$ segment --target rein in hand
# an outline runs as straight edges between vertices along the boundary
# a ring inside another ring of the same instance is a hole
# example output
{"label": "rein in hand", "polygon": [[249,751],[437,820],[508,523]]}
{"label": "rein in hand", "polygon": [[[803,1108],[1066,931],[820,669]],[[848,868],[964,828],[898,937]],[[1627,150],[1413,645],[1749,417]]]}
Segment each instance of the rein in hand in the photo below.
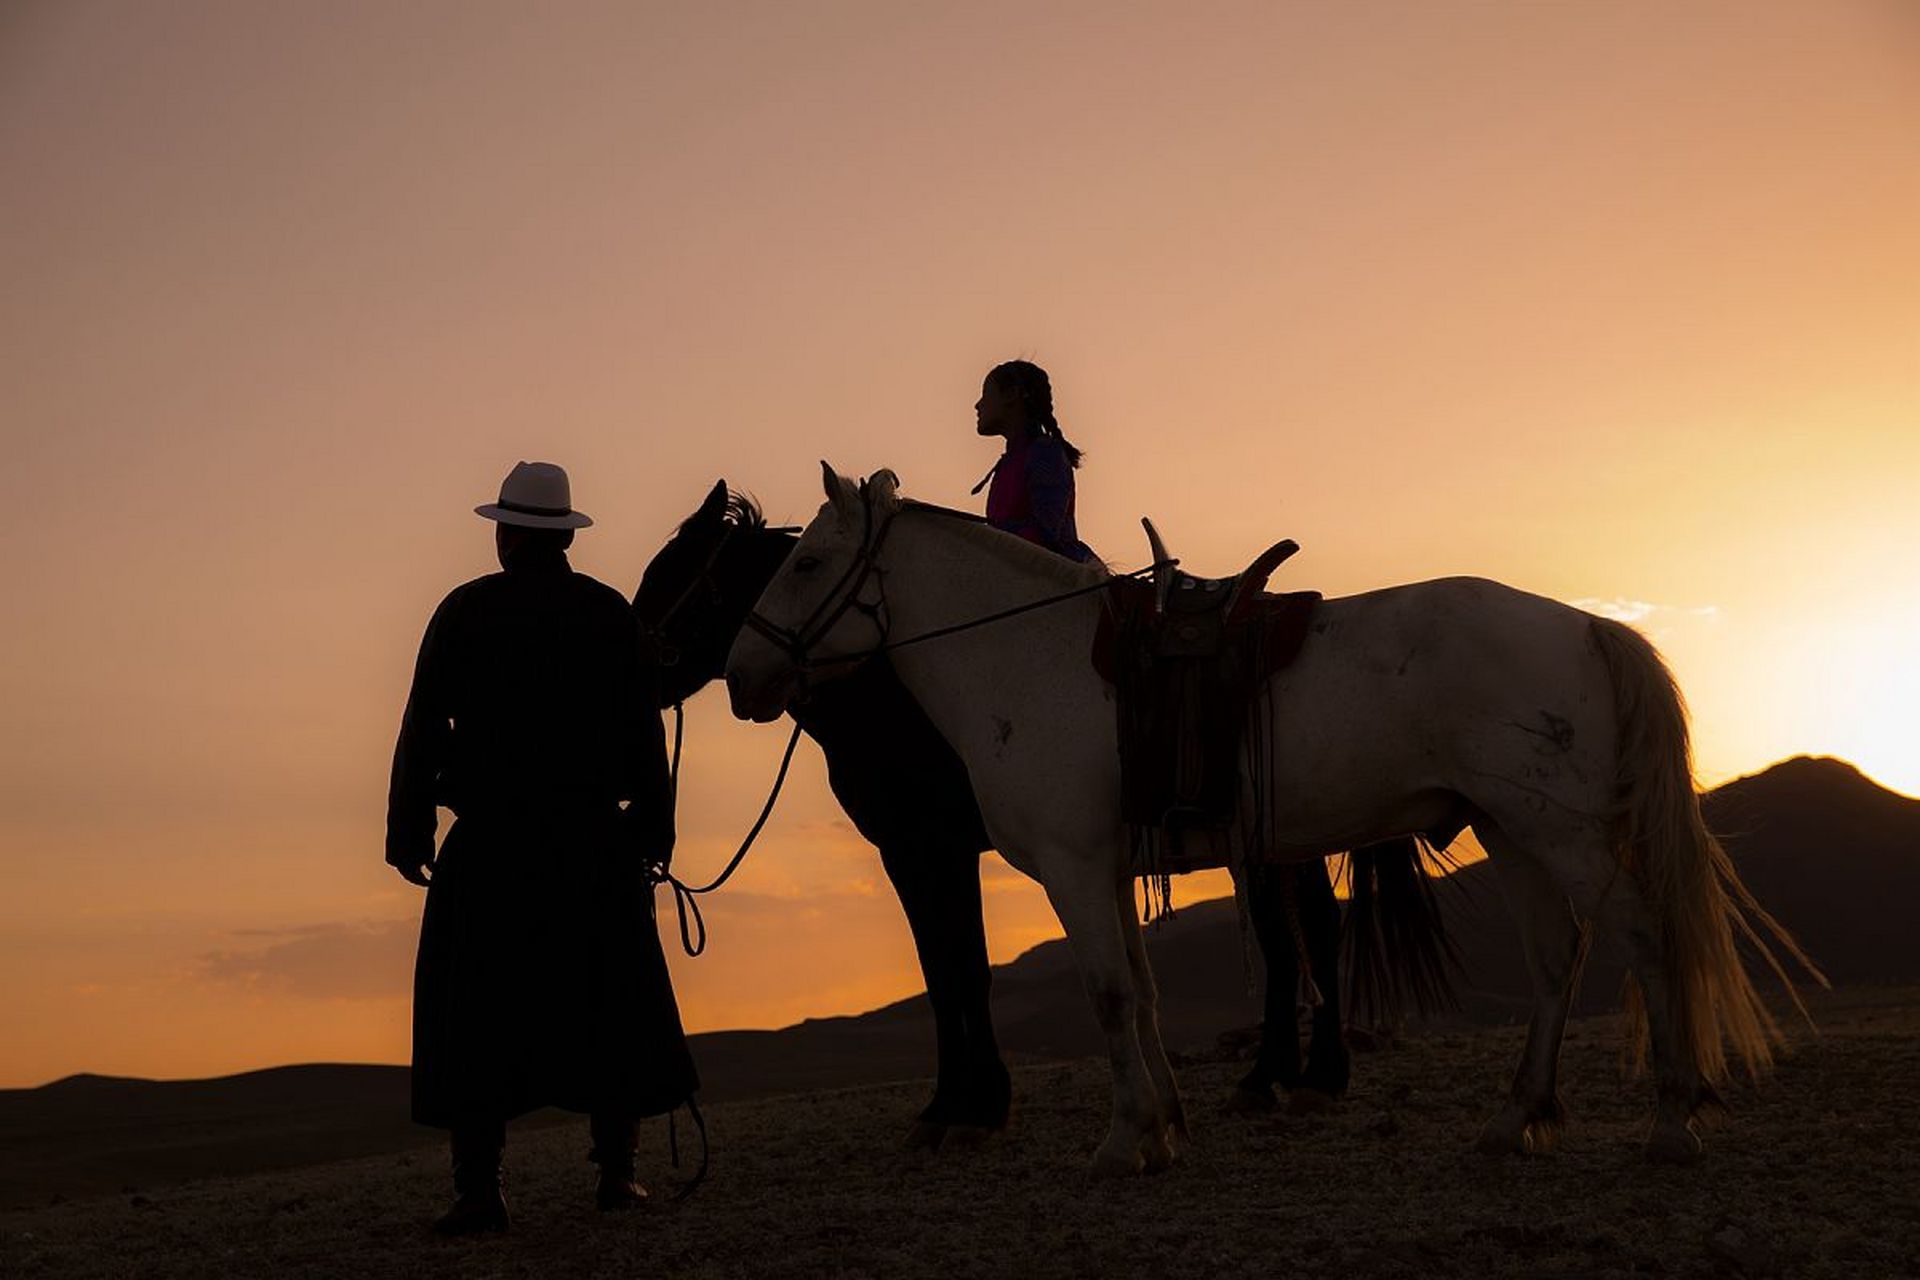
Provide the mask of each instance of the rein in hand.
{"label": "rein in hand", "polygon": [[[802,729],[797,720],[786,746],[771,790],[757,818],[722,871],[706,885],[690,886],[665,866],[648,870],[652,884],[667,884],[673,893],[683,950],[690,957],[699,957],[707,947],[708,933],[697,899],[722,887],[735,874],[771,816],[788,774]],[[677,812],[678,782],[684,734],[684,714],[681,702],[673,703],[675,722],[674,743],[670,771],[670,801]]]}

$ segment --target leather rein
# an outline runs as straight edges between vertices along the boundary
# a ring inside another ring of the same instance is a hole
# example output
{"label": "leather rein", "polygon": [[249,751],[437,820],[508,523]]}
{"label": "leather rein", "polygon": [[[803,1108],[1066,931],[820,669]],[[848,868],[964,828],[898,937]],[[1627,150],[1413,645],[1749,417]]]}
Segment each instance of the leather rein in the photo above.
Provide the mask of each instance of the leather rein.
{"label": "leather rein", "polygon": [[[697,898],[720,889],[737,871],[770,817],[786,779],[802,728],[796,723],[784,751],[773,785],[758,817],[721,872],[708,883],[696,886],[685,883],[664,864],[648,872],[654,885],[667,884],[673,895],[683,949],[689,957],[699,957],[707,947],[708,933]],[[680,648],[663,641],[668,625],[704,586],[710,600],[718,603],[724,595],[711,572],[742,525],[729,524],[708,552],[696,574],[656,621],[643,627],[660,666],[675,666],[680,658]],[[670,801],[677,813],[678,785],[684,741],[685,718],[682,700],[671,704],[674,720],[673,742],[669,767]],[[797,532],[782,526],[773,532]]]}
{"label": "leather rein", "polygon": [[[860,598],[868,580],[882,575],[877,558],[896,517],[908,509],[985,524],[979,516],[929,504],[905,502],[888,513],[875,529],[872,498],[862,485],[863,530],[860,550],[834,585],[799,628],[789,628],[770,620],[755,607],[742,624],[771,642],[790,658],[805,690],[807,672],[855,663],[893,650],[972,629],[1104,590],[1121,580],[1144,577],[1179,564],[1176,559],[1163,559],[1125,574],[1109,576],[1099,582],[899,640],[890,639],[890,621],[882,579],[879,597],[871,602]],[[720,889],[738,869],[768,821],[784,785],[803,728],[796,719],[769,794],[757,818],[722,871],[705,885],[689,886],[664,866],[652,873],[655,884],[666,883],[673,892],[683,950],[692,958],[704,953],[709,936],[697,898]],[[859,611],[875,623],[879,641],[875,647],[815,664],[809,653],[849,611]],[[705,586],[716,598],[720,592],[710,573],[739,526],[731,526],[708,554],[698,574],[647,632],[653,638],[662,666],[678,663],[679,650],[658,640],[668,622]],[[675,722],[670,768],[671,796],[677,810],[678,782],[684,737],[684,713],[681,701],[672,704]]]}
{"label": "leather rein", "polygon": [[[863,533],[861,546],[843,574],[803,623],[792,629],[767,618],[757,607],[748,614],[743,624],[776,646],[789,658],[805,690],[808,672],[858,662],[916,644],[959,633],[1111,588],[1116,582],[1147,577],[1180,564],[1177,558],[1159,559],[1134,571],[1107,576],[1098,582],[901,639],[892,639],[890,617],[878,555],[898,515],[908,510],[986,525],[981,516],[905,499],[875,527],[872,501],[864,484],[862,488]],[[812,650],[849,611],[859,611],[875,623],[879,642],[872,647],[816,663],[811,656]],[[859,597],[869,578],[881,580],[878,599],[867,602]]]}

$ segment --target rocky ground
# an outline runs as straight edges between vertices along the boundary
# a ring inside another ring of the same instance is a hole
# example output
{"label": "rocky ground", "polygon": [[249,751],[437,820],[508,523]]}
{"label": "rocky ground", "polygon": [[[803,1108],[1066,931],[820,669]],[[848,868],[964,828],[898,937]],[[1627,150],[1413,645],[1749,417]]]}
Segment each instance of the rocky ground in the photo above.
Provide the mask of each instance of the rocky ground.
{"label": "rocky ground", "polygon": [[[0,1214],[0,1277],[158,1276],[856,1276],[1371,1275],[1392,1276],[1920,1276],[1920,990],[1844,992],[1816,1004],[1822,1034],[1806,1035],[1766,1084],[1730,1090],[1733,1117],[1709,1134],[1708,1157],[1693,1169],[1651,1168],[1638,1155],[1651,1107],[1647,1085],[1620,1080],[1612,1020],[1576,1022],[1568,1038],[1564,1090],[1574,1121],[1555,1155],[1487,1161],[1469,1149],[1476,1128],[1495,1106],[1522,1041],[1519,1028],[1434,1036],[1357,1057],[1354,1093],[1332,1112],[1309,1116],[1231,1114],[1223,1105],[1239,1067],[1228,1052],[1182,1066],[1194,1138],[1173,1171],[1119,1184],[1090,1181],[1086,1162],[1105,1125],[1105,1068],[1095,1061],[1021,1069],[1016,1120],[1009,1133],[969,1148],[907,1155],[898,1142],[926,1090],[920,1082],[807,1094],[715,1106],[713,1177],[690,1201],[613,1218],[592,1212],[584,1124],[516,1133],[508,1161],[514,1230],[504,1238],[449,1243],[425,1231],[447,1192],[443,1160],[423,1152],[163,1187]],[[670,1186],[663,1124],[643,1156],[658,1191]]]}

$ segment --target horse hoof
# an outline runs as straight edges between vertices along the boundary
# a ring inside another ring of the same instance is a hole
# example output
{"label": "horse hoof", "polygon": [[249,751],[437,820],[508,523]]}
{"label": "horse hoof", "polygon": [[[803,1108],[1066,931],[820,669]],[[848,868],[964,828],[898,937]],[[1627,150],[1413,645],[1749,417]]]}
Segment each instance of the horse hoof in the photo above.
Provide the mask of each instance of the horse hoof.
{"label": "horse hoof", "polygon": [[988,1144],[996,1134],[994,1129],[978,1125],[954,1124],[946,1129],[943,1149],[977,1149]]}
{"label": "horse hoof", "polygon": [[1126,1149],[1116,1150],[1109,1144],[1104,1144],[1094,1155],[1091,1171],[1095,1179],[1102,1180],[1134,1177],[1142,1171],[1145,1163],[1138,1144]]}
{"label": "horse hoof", "polygon": [[1475,1150],[1481,1155],[1491,1159],[1498,1159],[1513,1155],[1529,1155],[1532,1149],[1530,1140],[1524,1131],[1516,1137],[1483,1132],[1475,1141]]}
{"label": "horse hoof", "polygon": [[1226,1104],[1229,1111],[1240,1114],[1259,1114],[1271,1112],[1276,1108],[1277,1102],[1271,1090],[1259,1091],[1244,1085],[1235,1087]]}
{"label": "horse hoof", "polygon": [[936,1122],[917,1121],[910,1127],[903,1144],[903,1149],[909,1151],[934,1150],[940,1147],[948,1133],[947,1126]]}
{"label": "horse hoof", "polygon": [[1542,1121],[1537,1121],[1529,1124],[1522,1134],[1524,1154],[1534,1155],[1551,1153],[1558,1148],[1560,1140],[1560,1131],[1557,1125]]}
{"label": "horse hoof", "polygon": [[1650,1163],[1669,1165],[1690,1165],[1696,1163],[1703,1155],[1703,1145],[1699,1137],[1688,1127],[1681,1125],[1657,1125],[1645,1148],[1645,1156]]}
{"label": "horse hoof", "polygon": [[1305,1116],[1323,1113],[1334,1109],[1339,1101],[1332,1095],[1317,1089],[1302,1087],[1293,1091],[1288,1095],[1287,1114],[1291,1116]]}
{"label": "horse hoof", "polygon": [[1174,1164],[1176,1157],[1174,1145],[1163,1135],[1156,1138],[1150,1138],[1143,1143],[1142,1152],[1142,1167],[1147,1174],[1154,1174],[1164,1172]]}
{"label": "horse hoof", "polygon": [[1482,1130],[1475,1143],[1475,1149],[1481,1154],[1490,1158],[1499,1158],[1511,1155],[1529,1155],[1534,1153],[1534,1141],[1527,1127],[1516,1128],[1497,1117]]}

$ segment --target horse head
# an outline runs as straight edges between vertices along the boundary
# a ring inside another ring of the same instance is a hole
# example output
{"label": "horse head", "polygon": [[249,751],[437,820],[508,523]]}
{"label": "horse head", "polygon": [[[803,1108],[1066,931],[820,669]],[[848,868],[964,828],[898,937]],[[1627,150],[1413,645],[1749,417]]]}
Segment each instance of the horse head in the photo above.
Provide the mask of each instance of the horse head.
{"label": "horse head", "polygon": [[885,640],[883,601],[875,568],[885,534],[901,507],[895,473],[882,469],[858,484],[821,463],[826,500],[750,612],[728,658],[725,671],[734,712],[738,717],[764,723],[779,717],[810,681],[848,673]]}
{"label": "horse head", "polygon": [[795,530],[768,526],[758,506],[746,495],[731,492],[724,480],[717,482],[700,506],[648,564],[634,598],[634,609],[660,672],[661,706],[677,704],[722,675],[727,654],[749,610],[794,545]]}

